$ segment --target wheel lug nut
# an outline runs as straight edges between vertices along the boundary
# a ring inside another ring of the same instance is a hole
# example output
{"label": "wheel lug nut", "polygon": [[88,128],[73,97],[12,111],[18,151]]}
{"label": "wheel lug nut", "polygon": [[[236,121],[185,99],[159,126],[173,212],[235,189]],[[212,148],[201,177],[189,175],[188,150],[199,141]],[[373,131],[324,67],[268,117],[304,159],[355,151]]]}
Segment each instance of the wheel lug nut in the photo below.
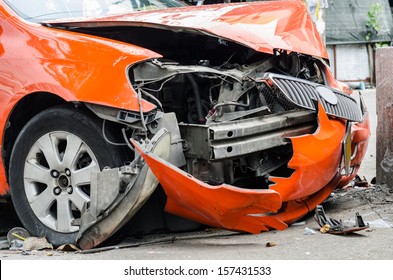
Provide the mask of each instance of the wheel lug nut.
{"label": "wheel lug nut", "polygon": [[51,172],[51,176],[54,178],[58,178],[60,174],[57,170],[52,170]]}
{"label": "wheel lug nut", "polygon": [[62,192],[60,187],[56,187],[56,189],[55,187],[53,191],[55,195],[60,195],[61,193]]}
{"label": "wheel lug nut", "polygon": [[73,187],[71,186],[70,185],[67,189],[67,193],[70,194],[74,193],[73,192]]}
{"label": "wheel lug nut", "polygon": [[65,172],[66,175],[69,176],[71,175],[71,171],[68,169],[66,169]]}

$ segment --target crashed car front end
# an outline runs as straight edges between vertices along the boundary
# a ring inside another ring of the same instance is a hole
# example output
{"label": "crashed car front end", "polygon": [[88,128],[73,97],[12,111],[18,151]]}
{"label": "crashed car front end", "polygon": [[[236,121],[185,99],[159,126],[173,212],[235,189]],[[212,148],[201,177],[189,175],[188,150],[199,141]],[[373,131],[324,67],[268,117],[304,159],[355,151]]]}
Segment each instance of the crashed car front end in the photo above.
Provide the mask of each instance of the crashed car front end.
{"label": "crashed car front end", "polygon": [[[130,140],[135,151],[135,159],[128,168],[139,171],[127,176],[117,169],[105,170],[98,174],[97,190],[109,185],[115,186],[112,193],[113,201],[101,206],[91,204],[94,214],[87,210],[83,216],[78,242],[81,248],[90,248],[99,244],[133,216],[148,199],[159,183],[166,194],[166,212],[209,226],[253,233],[275,229],[282,230],[311,211],[329,196],[334,189],[347,183],[354,178],[367,148],[369,132],[368,114],[361,98],[359,102],[349,95],[346,88],[332,77],[325,58],[326,51],[316,35],[303,5],[291,1],[292,21],[294,12],[303,14],[303,28],[309,31],[310,48],[306,49],[304,43],[294,44],[289,51],[264,44],[256,45],[250,40],[226,40],[219,37],[228,32],[219,27],[212,36],[208,21],[204,30],[182,25],[195,25],[194,21],[183,13],[184,22],[179,21],[175,11],[170,16],[154,13],[141,16],[148,27],[140,27],[128,22],[125,27],[131,34],[143,36],[136,43],[163,55],[163,58],[154,58],[130,65],[128,72],[130,83],[140,103],[147,101],[157,106],[154,111],[119,112],[109,118],[133,128],[134,132]],[[215,8],[201,8],[206,16],[225,10],[216,22],[229,20],[234,27],[244,27],[242,22],[235,24],[235,9]],[[103,36],[106,26],[114,24],[103,19],[103,23],[81,25],[82,32]],[[107,178],[115,178],[127,185],[122,195],[118,190],[118,184]],[[267,37],[288,46],[281,37],[267,31]],[[277,9],[273,4],[262,3],[267,11]],[[115,38],[133,43],[135,39],[119,36]],[[159,18],[166,18],[165,26],[157,25]],[[175,51],[170,42],[181,40]],[[100,114],[99,106],[90,106],[95,113]],[[294,37],[286,40],[295,43]],[[273,20],[277,31],[278,22]],[[167,40],[160,39],[165,33]],[[292,32],[301,36],[302,32]],[[148,40],[144,36],[152,35]]]}
{"label": "crashed car front end", "polygon": [[[131,141],[136,150],[136,159],[130,166],[149,169],[149,176],[135,172],[135,180],[128,184],[130,189],[140,185],[134,181],[152,176],[147,193],[141,201],[142,206],[157,184],[161,185],[166,195],[166,212],[204,224],[225,229],[255,233],[272,229],[282,230],[315,208],[343,181],[353,178],[359,163],[359,157],[363,157],[368,137],[368,117],[364,106],[347,94],[328,86],[321,73],[328,70],[321,60],[315,59],[312,67],[322,67],[309,80],[271,72],[274,68],[274,61],[278,56],[287,54],[278,53],[266,60],[251,66],[246,65],[225,69],[210,66],[206,60],[200,65],[187,65],[155,59],[132,65],[129,70],[130,81],[139,98],[147,100],[157,106],[154,117],[149,113],[131,114],[119,113],[116,117],[119,121],[131,123],[140,132]],[[95,230],[82,234],[78,244],[83,248],[90,248],[100,243],[96,233],[98,226],[93,222]],[[106,175],[117,170],[104,170],[100,181],[102,186],[111,184]],[[293,54],[300,60],[305,59],[303,55]],[[191,92],[187,97],[183,95],[184,90]],[[94,222],[101,218],[96,215]],[[107,222],[113,224],[113,220]]]}
{"label": "crashed car front end", "polygon": [[[282,230],[311,211],[329,196],[334,189],[344,185],[354,178],[366,151],[369,134],[368,112],[360,96],[359,102],[349,94],[347,88],[333,78],[328,65],[327,53],[302,1],[288,0],[176,8],[106,16],[57,20],[49,19],[34,27],[34,38],[48,37],[53,46],[68,46],[61,55],[62,61],[53,56],[52,47],[48,47],[42,55],[53,67],[42,72],[58,87],[41,87],[38,81],[35,91],[51,90],[58,95],[60,105],[75,105],[72,112],[83,110],[88,118],[102,124],[102,130],[96,136],[108,145],[121,145],[127,148],[127,164],[93,169],[86,176],[86,195],[76,208],[71,203],[65,206],[78,213],[67,218],[67,229],[72,229],[69,239],[83,249],[89,249],[100,244],[124,226],[142,210],[161,186],[165,196],[165,211],[201,224],[237,231],[256,233],[273,229]],[[117,130],[121,143],[113,142],[105,136],[105,131]],[[67,235],[54,225],[50,241],[60,245],[63,239],[56,239],[56,233]],[[64,71],[57,64],[71,65],[80,72]],[[33,211],[40,223],[46,220]],[[34,148],[27,156],[40,154]],[[63,196],[70,195],[64,187]],[[33,64],[40,70],[42,64]],[[22,210],[32,205],[22,205]],[[53,211],[56,219],[59,212]]]}

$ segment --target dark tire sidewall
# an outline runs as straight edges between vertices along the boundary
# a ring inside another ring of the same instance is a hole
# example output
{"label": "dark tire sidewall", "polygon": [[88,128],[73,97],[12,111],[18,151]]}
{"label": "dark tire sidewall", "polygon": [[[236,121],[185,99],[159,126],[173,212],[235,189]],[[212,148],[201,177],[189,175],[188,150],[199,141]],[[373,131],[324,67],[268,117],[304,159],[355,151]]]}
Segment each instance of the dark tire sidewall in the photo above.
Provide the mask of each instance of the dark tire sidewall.
{"label": "dark tire sidewall", "polygon": [[101,135],[101,122],[87,113],[68,107],[61,106],[49,109],[37,115],[27,123],[20,133],[15,143],[12,153],[10,162],[9,175],[11,194],[12,200],[16,211],[22,223],[31,234],[38,237],[45,236],[49,242],[56,246],[68,243],[75,243],[78,232],[70,233],[61,233],[53,230],[42,223],[37,217],[30,206],[26,196],[24,184],[24,169],[26,158],[31,148],[38,139],[49,132],[59,131],[63,131],[71,133],[77,136],[89,146],[96,158],[101,171],[106,166],[113,167],[121,165],[121,156],[117,147],[107,143]]}

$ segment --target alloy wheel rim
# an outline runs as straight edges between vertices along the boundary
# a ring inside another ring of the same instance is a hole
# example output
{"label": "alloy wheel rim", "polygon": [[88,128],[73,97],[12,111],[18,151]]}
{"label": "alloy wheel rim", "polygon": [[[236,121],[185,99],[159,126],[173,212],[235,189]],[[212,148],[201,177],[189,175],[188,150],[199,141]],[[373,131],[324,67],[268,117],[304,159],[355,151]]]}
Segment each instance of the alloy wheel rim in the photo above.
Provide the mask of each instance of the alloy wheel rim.
{"label": "alloy wheel rim", "polygon": [[70,233],[78,231],[79,227],[77,221],[81,216],[84,205],[90,202],[90,176],[91,172],[100,172],[98,161],[91,149],[84,141],[77,136],[69,132],[61,131],[46,133],[36,141],[31,148],[25,161],[23,174],[25,191],[28,202],[36,217],[46,226],[53,230],[63,233]]}

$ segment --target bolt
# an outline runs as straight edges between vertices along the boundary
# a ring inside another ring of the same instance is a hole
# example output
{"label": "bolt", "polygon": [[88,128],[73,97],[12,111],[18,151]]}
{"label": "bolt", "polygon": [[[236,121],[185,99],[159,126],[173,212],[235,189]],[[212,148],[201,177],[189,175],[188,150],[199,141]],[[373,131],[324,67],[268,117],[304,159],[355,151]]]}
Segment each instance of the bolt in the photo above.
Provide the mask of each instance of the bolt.
{"label": "bolt", "polygon": [[69,176],[71,175],[71,171],[69,169],[65,169],[65,173],[68,177]]}
{"label": "bolt", "polygon": [[56,189],[55,187],[53,191],[56,196],[61,194],[61,192],[62,192],[60,187],[57,186]]}
{"label": "bolt", "polygon": [[73,187],[71,186],[70,185],[67,189],[67,193],[71,195],[73,192]]}
{"label": "bolt", "polygon": [[58,178],[60,174],[57,170],[52,170],[51,172],[51,176],[54,178]]}

